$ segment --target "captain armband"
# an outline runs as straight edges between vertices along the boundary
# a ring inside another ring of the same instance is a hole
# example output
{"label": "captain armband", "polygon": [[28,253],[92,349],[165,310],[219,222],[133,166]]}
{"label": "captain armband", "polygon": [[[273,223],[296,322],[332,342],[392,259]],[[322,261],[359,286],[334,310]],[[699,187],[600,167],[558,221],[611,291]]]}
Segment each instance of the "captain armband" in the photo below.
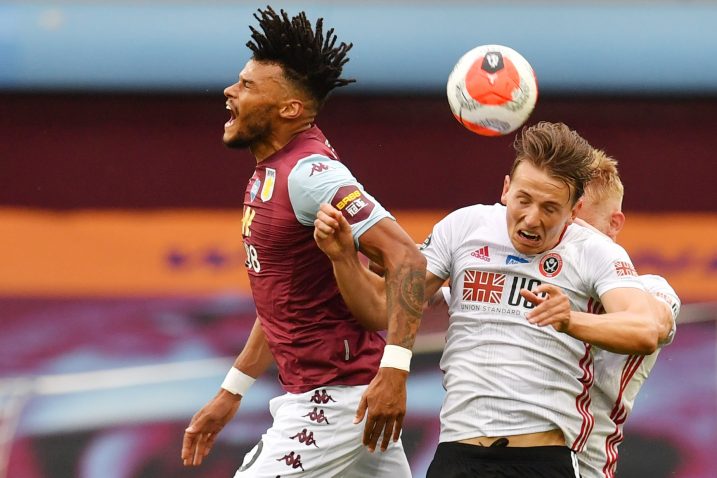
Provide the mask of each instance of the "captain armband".
{"label": "captain armband", "polygon": [[399,369],[408,372],[410,371],[410,363],[412,355],[412,351],[406,348],[394,345],[385,345],[384,352],[380,363],[380,367],[387,367]]}
{"label": "captain armband", "polygon": [[232,367],[227,374],[221,386],[224,389],[233,394],[244,396],[246,392],[256,380],[256,379],[247,375],[236,368]]}

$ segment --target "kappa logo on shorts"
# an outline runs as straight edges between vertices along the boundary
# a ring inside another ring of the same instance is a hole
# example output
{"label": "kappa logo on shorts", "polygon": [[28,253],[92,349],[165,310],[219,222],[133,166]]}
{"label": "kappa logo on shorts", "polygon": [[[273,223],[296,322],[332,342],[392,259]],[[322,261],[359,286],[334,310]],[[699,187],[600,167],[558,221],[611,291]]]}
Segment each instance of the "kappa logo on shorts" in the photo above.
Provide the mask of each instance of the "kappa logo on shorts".
{"label": "kappa logo on shorts", "polygon": [[313,396],[311,397],[310,402],[321,404],[326,404],[330,401],[332,402],[336,402],[326,391],[325,389],[322,389],[320,393],[318,390],[315,391]]}
{"label": "kappa logo on shorts", "polygon": [[563,262],[561,256],[555,253],[550,253],[542,258],[539,265],[539,269],[542,275],[549,278],[557,276],[561,271]]}
{"label": "kappa logo on shorts", "polygon": [[314,438],[314,432],[309,432],[305,427],[303,430],[290,438],[293,439],[298,439],[299,442],[308,446],[313,445],[317,448],[321,448],[317,444]]}
{"label": "kappa logo on shorts", "polygon": [[331,424],[325,416],[323,409],[319,410],[318,407],[314,407],[312,411],[302,417],[309,417],[310,420],[320,424],[326,422],[324,423]]}
{"label": "kappa logo on shorts", "polygon": [[303,471],[305,471],[302,465],[301,460],[301,455],[296,453],[293,451],[288,454],[276,460],[277,461],[284,461],[287,466],[291,466],[294,469],[299,468]]}

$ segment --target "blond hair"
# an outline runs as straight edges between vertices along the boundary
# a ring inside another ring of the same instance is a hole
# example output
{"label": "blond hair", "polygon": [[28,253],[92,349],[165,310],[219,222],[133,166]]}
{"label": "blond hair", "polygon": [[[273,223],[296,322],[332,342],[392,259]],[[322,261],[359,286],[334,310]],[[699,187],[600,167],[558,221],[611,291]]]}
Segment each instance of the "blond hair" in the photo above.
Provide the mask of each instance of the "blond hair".
{"label": "blond hair", "polygon": [[617,166],[618,162],[603,151],[598,149],[594,149],[592,166],[594,171],[592,179],[588,182],[585,188],[585,194],[586,198],[598,203],[611,199],[615,199],[622,203],[624,192],[624,188],[620,178]]}

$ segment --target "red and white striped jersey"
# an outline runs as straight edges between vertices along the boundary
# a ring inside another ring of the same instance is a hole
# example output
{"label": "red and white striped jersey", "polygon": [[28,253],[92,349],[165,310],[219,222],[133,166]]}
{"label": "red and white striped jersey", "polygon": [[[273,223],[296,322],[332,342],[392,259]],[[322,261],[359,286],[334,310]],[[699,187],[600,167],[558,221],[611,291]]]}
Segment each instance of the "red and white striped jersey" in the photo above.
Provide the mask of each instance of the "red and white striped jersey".
{"label": "red and white striped jersey", "polygon": [[[614,354],[594,347],[594,356],[595,382],[591,391],[592,409],[596,424],[584,450],[578,456],[582,478],[614,478],[618,456],[618,447],[623,440],[623,427],[632,409],[636,396],[655,364],[659,351],[647,356]],[[673,316],[673,327],[668,339],[663,345],[669,344],[672,340],[681,304],[677,295],[664,278],[653,275],[643,275],[639,277],[647,291],[664,301],[670,306]]]}
{"label": "red and white striped jersey", "polygon": [[583,449],[593,426],[589,390],[593,381],[593,358],[590,346],[548,326],[540,327],[530,324],[524,316],[534,307],[519,294],[521,288],[533,289],[542,283],[550,283],[562,288],[569,298],[573,310],[591,312],[602,294],[616,288],[643,288],[626,252],[607,237],[578,225],[569,226],[558,244],[544,253],[530,256],[521,254],[514,249],[508,236],[505,207],[498,204],[472,206],[455,211],[438,223],[422,247],[431,273],[451,281],[450,318],[445,347],[441,362],[446,393],[441,412],[441,443],[479,436],[506,436],[562,429],[569,447],[575,451]]}

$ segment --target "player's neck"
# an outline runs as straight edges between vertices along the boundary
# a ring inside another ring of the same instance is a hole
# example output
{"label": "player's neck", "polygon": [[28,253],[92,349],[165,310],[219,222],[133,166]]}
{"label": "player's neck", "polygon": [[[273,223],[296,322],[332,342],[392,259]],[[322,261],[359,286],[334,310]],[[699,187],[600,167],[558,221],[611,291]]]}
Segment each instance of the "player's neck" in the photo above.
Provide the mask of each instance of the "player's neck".
{"label": "player's neck", "polygon": [[279,128],[267,138],[258,143],[250,145],[250,149],[258,164],[270,157],[282,149],[298,135],[314,126],[312,122],[303,122],[300,124],[288,125],[283,128]]}

